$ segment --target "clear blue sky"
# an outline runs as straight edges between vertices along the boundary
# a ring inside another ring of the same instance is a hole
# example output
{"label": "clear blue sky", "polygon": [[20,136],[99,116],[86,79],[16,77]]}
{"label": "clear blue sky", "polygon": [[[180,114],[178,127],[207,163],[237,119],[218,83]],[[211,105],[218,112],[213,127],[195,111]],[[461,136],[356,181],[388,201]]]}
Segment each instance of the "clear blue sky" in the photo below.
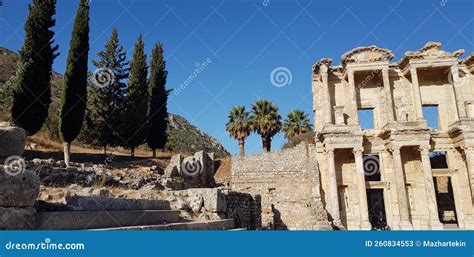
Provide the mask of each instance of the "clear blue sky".
{"label": "clear blue sky", "polygon": [[[219,140],[234,154],[238,151],[237,143],[225,132],[228,110],[234,105],[244,105],[249,108],[251,103],[259,98],[268,98],[279,106],[282,117],[295,108],[299,108],[311,114],[311,67],[314,62],[323,57],[331,57],[337,65],[341,55],[354,47],[374,44],[395,51],[395,61],[399,60],[405,51],[418,49],[428,41],[441,41],[445,50],[453,51],[463,47],[468,55],[474,49],[474,1],[463,0],[401,1],[302,1],[287,0],[221,1],[91,0],[91,44],[90,59],[96,58],[96,52],[102,49],[114,26],[118,29],[121,42],[131,55],[133,44],[139,33],[143,34],[148,54],[156,41],[164,44],[169,76],[167,87],[176,88],[193,73],[197,63],[203,63],[208,57],[212,62],[178,95],[172,95],[169,105],[169,111],[183,116],[205,131]],[[24,33],[23,26],[27,13],[28,0],[4,0],[0,10],[0,41],[2,46],[18,51],[21,47]],[[55,60],[54,69],[60,73],[64,72],[73,20],[78,0],[58,0],[56,38],[61,55]],[[273,87],[270,77],[272,70],[278,67],[286,67],[292,74],[291,84],[283,87]],[[253,153],[261,151],[261,139],[253,134],[247,142],[247,151]],[[273,148],[280,148],[284,141],[282,134],[274,138]],[[92,72],[95,68],[90,64],[89,68]]]}

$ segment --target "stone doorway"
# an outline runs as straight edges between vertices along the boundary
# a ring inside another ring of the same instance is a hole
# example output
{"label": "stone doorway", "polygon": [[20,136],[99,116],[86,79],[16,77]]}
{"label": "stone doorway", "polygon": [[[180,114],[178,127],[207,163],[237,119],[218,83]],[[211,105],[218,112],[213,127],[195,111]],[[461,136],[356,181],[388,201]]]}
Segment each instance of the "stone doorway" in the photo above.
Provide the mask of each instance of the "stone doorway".
{"label": "stone doorway", "polygon": [[450,176],[439,176],[434,178],[435,190],[438,209],[439,220],[440,220],[442,224],[450,226],[458,226],[457,216],[455,203],[452,185]]}
{"label": "stone doorway", "polygon": [[369,214],[369,220],[372,226],[372,230],[386,230],[388,229],[386,213],[385,208],[384,193],[384,189],[367,189],[367,199]]}

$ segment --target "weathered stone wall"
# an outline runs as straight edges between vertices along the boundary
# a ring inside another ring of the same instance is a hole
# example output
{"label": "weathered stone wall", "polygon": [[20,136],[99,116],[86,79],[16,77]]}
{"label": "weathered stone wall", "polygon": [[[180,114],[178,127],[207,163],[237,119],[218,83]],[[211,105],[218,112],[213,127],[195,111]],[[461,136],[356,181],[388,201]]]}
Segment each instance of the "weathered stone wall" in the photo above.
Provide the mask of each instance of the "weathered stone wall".
{"label": "weathered stone wall", "polygon": [[34,206],[35,201],[39,193],[40,183],[40,179],[34,172],[27,170],[25,163],[21,156],[25,144],[26,134],[23,129],[15,127],[0,127],[0,161],[2,162],[0,165],[0,230],[9,230],[34,229],[36,225],[35,217],[36,213]]}
{"label": "weathered stone wall", "polygon": [[253,196],[247,193],[243,193],[234,191],[228,191],[224,193],[227,205],[226,212],[226,218],[230,219],[234,219],[235,228],[245,228],[251,230],[261,229],[261,200],[259,196]]}
{"label": "weathered stone wall", "polygon": [[245,192],[261,199],[262,227],[273,229],[294,229],[298,230],[321,229],[328,229],[327,214],[320,199],[319,188],[319,173],[316,160],[309,156],[315,156],[313,145],[303,143],[293,148],[246,157],[233,157],[232,162],[232,189],[236,191]]}
{"label": "weathered stone wall", "polygon": [[8,158],[14,156],[21,156],[23,153],[26,140],[26,132],[22,128],[10,126],[8,123],[0,123],[0,160],[2,163]]}

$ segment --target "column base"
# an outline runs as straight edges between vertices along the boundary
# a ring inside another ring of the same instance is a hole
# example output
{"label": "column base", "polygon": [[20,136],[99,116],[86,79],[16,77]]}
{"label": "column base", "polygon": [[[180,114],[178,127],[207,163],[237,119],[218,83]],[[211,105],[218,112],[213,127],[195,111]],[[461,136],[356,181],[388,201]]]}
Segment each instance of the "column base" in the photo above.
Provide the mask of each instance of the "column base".
{"label": "column base", "polygon": [[472,218],[466,218],[464,221],[464,228],[462,229],[469,230],[474,230],[474,219]]}
{"label": "column base", "polygon": [[389,230],[401,230],[400,225],[400,221],[398,220],[394,220],[393,219],[392,224],[389,225]]}
{"label": "column base", "polygon": [[432,230],[444,230],[444,227],[442,223],[436,220],[437,221],[431,221],[429,225],[429,228]]}
{"label": "column base", "polygon": [[368,221],[361,221],[360,228],[360,230],[372,230],[372,226],[370,222]]}
{"label": "column base", "polygon": [[333,220],[332,223],[333,228],[336,230],[347,230],[343,225],[341,221],[339,220]]}
{"label": "column base", "polygon": [[400,230],[413,230],[413,226],[412,226],[411,222],[407,221],[401,221],[400,224]]}
{"label": "column base", "polygon": [[327,222],[322,221],[318,222],[314,225],[312,226],[312,230],[333,230],[333,227],[332,227],[330,222]]}

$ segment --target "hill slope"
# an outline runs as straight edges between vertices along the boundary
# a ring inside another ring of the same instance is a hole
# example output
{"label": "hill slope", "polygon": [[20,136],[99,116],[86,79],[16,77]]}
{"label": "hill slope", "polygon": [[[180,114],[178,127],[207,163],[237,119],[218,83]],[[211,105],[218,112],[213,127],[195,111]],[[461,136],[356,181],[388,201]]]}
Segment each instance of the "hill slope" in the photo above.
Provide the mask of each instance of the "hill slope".
{"label": "hill slope", "polygon": [[[204,132],[179,115],[173,114],[169,114],[168,139],[167,148],[175,152],[193,152],[201,150],[213,152],[218,156],[227,156],[229,154],[219,141]],[[6,48],[0,47],[0,120],[9,120],[9,113],[11,102],[12,87],[10,85],[15,78],[16,63],[18,60],[18,54]],[[57,119],[58,107],[60,102],[62,75],[55,73],[52,80],[52,103],[50,107],[50,114],[42,129],[41,133],[47,134],[50,139],[55,140],[58,138],[57,125]]]}

